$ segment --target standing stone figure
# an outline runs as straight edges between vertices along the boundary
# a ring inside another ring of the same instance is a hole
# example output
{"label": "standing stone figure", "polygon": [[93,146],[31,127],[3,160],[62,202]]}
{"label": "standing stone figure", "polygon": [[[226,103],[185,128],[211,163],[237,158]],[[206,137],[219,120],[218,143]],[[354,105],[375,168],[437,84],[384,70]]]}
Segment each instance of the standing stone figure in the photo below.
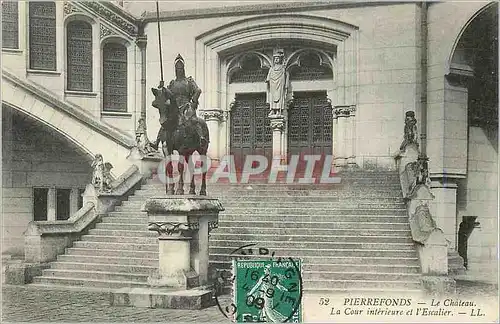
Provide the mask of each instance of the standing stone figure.
{"label": "standing stone figure", "polygon": [[275,49],[273,52],[273,66],[269,70],[266,80],[267,86],[267,102],[270,108],[270,115],[277,115],[281,114],[285,106],[286,94],[287,90],[288,76],[284,63],[284,51],[281,49]]}
{"label": "standing stone figure", "polygon": [[95,158],[92,164],[93,171],[92,178],[91,182],[94,187],[97,188],[98,192],[107,192],[111,191],[111,187],[112,177],[110,171],[113,167],[111,163],[108,162],[104,163],[103,158],[101,154],[96,154]]}
{"label": "standing stone figure", "polygon": [[136,138],[136,145],[140,153],[145,155],[150,154],[155,152],[155,151],[152,147],[147,135],[145,119],[141,117],[138,121],[138,125],[136,131],[135,130]]}
{"label": "standing stone figure", "polygon": [[[207,142],[203,130],[203,126],[204,120],[200,121],[196,114],[199,103],[198,101],[202,91],[191,76],[186,77],[185,72],[185,61],[179,53],[174,62],[176,78],[170,82],[167,87],[173,94],[182,117],[180,123],[185,122],[189,126],[195,129],[200,138],[201,145],[203,146],[203,142]],[[160,134],[164,131],[160,129],[156,140],[153,145],[157,150],[160,140]],[[162,91],[165,91],[163,82],[161,82],[158,88]],[[160,120],[163,128],[165,121]]]}
{"label": "standing stone figure", "polygon": [[406,113],[404,131],[404,139],[400,147],[400,151],[402,151],[410,144],[416,144],[418,148],[417,135],[417,125],[416,127],[417,122],[414,111],[407,111]]}

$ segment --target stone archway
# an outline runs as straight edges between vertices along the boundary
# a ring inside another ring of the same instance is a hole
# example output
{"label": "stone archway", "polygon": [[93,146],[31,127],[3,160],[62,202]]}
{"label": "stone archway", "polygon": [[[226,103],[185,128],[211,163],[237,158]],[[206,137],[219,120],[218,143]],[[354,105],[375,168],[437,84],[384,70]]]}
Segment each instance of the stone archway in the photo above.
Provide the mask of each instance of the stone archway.
{"label": "stone archway", "polygon": [[[228,99],[228,89],[227,91],[229,62],[223,59],[231,53],[266,45],[271,47],[282,46],[284,42],[299,44],[306,44],[321,48],[328,48],[337,54],[331,63],[334,67],[332,85],[328,95],[332,102],[332,107],[355,107],[357,98],[357,49],[358,27],[332,19],[312,16],[292,14],[273,14],[244,19],[212,30],[200,35],[196,39],[196,78],[200,87],[204,89],[203,103],[199,105],[207,111],[209,126],[215,136],[210,138],[217,142],[209,153],[211,157],[217,159],[229,153],[230,134],[229,130],[230,120],[230,106],[232,99]],[[351,143],[343,145],[351,150],[355,148]],[[354,138],[343,138],[341,142],[348,141],[354,142]],[[354,156],[353,152],[349,152],[345,155]],[[282,141],[281,146],[286,146],[286,142]]]}

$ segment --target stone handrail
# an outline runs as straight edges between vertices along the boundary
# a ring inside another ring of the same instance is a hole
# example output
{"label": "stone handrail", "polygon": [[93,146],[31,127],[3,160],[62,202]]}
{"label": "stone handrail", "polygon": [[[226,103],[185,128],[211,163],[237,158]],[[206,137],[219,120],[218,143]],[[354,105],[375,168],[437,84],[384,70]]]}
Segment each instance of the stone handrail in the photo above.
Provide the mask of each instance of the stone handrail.
{"label": "stone handrail", "polygon": [[448,242],[445,237],[443,231],[437,227],[429,209],[429,205],[434,198],[428,186],[428,180],[425,174],[426,159],[423,159],[416,144],[409,144],[400,152],[395,157],[397,167],[400,177],[401,188],[406,202],[407,212],[412,238],[416,245],[421,268],[422,274],[427,275],[448,275]]}
{"label": "stone handrail", "polygon": [[74,241],[79,239],[81,235],[86,233],[94,224],[100,220],[101,215],[110,211],[124,200],[138,188],[142,183],[143,178],[137,166],[133,165],[123,174],[115,180],[112,184],[113,189],[109,192],[105,193],[98,193],[93,185],[88,184],[83,196],[83,207],[68,219],[59,221],[33,221],[28,224],[28,228],[25,232],[25,262],[31,262],[40,263],[52,261],[56,259],[58,255],[64,253],[65,248],[70,247]]}

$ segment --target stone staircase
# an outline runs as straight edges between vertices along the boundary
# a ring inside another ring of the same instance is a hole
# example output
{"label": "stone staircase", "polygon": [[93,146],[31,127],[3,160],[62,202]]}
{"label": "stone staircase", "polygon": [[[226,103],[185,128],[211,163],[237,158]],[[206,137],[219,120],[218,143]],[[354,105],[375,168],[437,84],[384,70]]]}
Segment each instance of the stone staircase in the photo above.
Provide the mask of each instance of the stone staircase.
{"label": "stone staircase", "polygon": [[[410,232],[403,200],[401,196],[398,175],[394,172],[363,172],[359,171],[339,175],[343,178],[340,184],[266,184],[264,179],[253,179],[251,184],[208,184],[209,195],[220,198],[226,210],[219,215],[219,228],[211,232],[210,260],[212,269],[218,271],[230,269],[232,260],[231,251],[246,244],[257,243],[256,247],[264,247],[276,253],[275,257],[294,257],[303,259],[303,286],[306,291],[366,290],[420,291],[420,267]],[[148,196],[164,196],[164,185],[150,179],[145,185],[114,211],[104,216],[100,222],[62,255],[39,277],[35,278],[35,284],[91,286],[96,287],[133,287],[146,285],[147,278],[158,262],[157,234],[148,231],[146,213],[140,211],[140,206]]]}

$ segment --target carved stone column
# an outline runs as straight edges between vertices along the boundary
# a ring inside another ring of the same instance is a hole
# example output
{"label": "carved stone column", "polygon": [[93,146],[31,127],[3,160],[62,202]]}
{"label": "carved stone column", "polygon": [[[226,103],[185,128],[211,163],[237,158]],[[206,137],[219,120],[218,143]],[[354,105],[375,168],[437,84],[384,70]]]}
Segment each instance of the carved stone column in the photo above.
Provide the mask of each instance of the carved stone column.
{"label": "carved stone column", "polygon": [[154,286],[161,286],[174,287],[186,289],[208,284],[209,241],[208,243],[209,233],[212,229],[217,227],[219,212],[224,210],[218,199],[201,197],[191,197],[187,198],[169,197],[160,198],[154,197],[146,200],[141,210],[148,212],[149,230],[159,232],[159,263],[157,275],[149,277],[149,283]]}
{"label": "carved stone column", "polygon": [[350,116],[349,117],[349,131],[348,129],[349,135],[349,153],[347,157],[348,158],[347,163],[349,167],[355,167],[356,165],[356,145],[355,147],[356,139],[356,120],[355,116],[356,112],[356,107],[352,105],[349,109]]}
{"label": "carved stone column", "polygon": [[336,130],[336,134],[334,134],[335,142],[334,162],[335,166],[340,167],[346,166],[348,154],[346,144],[348,131],[348,127],[347,120],[350,114],[348,106],[338,106],[334,108],[333,113],[337,120]]}
{"label": "carved stone column", "polygon": [[271,126],[273,133],[273,160],[278,159],[280,162],[285,160],[286,154],[284,144],[285,117],[281,115],[273,115],[269,117],[270,119]]}
{"label": "carved stone column", "polygon": [[136,38],[136,43],[140,50],[141,56],[141,81],[140,79],[141,85],[141,118],[145,118],[143,119],[147,121],[146,116],[147,105],[146,98],[146,71],[147,59],[146,54],[147,36],[140,36]]}
{"label": "carved stone column", "polygon": [[211,159],[216,161],[220,160],[219,149],[220,139],[219,128],[219,124],[223,118],[223,110],[203,110],[202,113],[208,127],[210,136],[210,142],[208,151],[208,155]]}

